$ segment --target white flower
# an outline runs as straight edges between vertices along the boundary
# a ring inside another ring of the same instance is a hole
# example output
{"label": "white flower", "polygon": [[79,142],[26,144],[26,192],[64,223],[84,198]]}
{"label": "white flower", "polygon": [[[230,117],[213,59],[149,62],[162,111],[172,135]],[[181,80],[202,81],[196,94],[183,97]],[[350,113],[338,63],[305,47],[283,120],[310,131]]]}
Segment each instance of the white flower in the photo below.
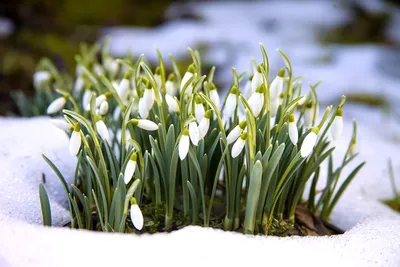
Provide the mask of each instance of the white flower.
{"label": "white flower", "polygon": [[294,146],[295,145],[296,145],[298,141],[298,131],[294,116],[292,113],[289,118],[289,137]]}
{"label": "white flower", "polygon": [[280,102],[280,98],[276,98],[272,100],[271,99],[270,106],[270,111],[271,117],[275,117],[279,108]]}
{"label": "white flower", "polygon": [[84,85],[84,80],[82,76],[78,76],[75,81],[74,88],[75,91],[78,92],[82,91],[82,88],[83,90],[85,83]]}
{"label": "white flower", "polygon": [[56,113],[62,109],[65,105],[67,101],[67,97],[63,96],[56,99],[48,106],[47,110],[47,114],[52,114]]}
{"label": "white flower", "polygon": [[200,138],[199,128],[198,127],[196,122],[194,121],[193,121],[189,123],[189,133],[190,139],[193,144],[193,145],[197,146],[199,142]]}
{"label": "white flower", "polygon": [[179,154],[180,159],[183,160],[185,159],[188,153],[189,149],[189,144],[190,146],[189,139],[189,132],[187,128],[185,128],[180,138],[178,146]]}
{"label": "white flower", "polygon": [[119,116],[121,115],[121,111],[122,111],[120,106],[118,106],[120,105],[116,106],[113,112],[113,118],[115,121],[118,120]]}
{"label": "white flower", "polygon": [[236,86],[231,89],[227,98],[224,110],[224,115],[229,118],[233,115],[237,104],[237,99],[238,89]]}
{"label": "white flower", "polygon": [[247,137],[247,132],[244,133],[240,135],[240,136],[234,144],[232,148],[231,154],[232,158],[235,158],[240,154],[244,147],[246,143]]}
{"label": "white flower", "polygon": [[337,140],[341,135],[343,131],[343,123],[342,110],[343,109],[339,108],[336,114],[332,124],[331,131],[332,136],[334,140]]}
{"label": "white flower", "polygon": [[90,102],[91,98],[94,93],[92,90],[86,90],[84,93],[82,100],[82,104],[84,109],[87,111],[91,110],[90,109]]}
{"label": "white flower", "polygon": [[350,157],[355,155],[355,154],[359,153],[359,150],[357,145],[355,141],[353,142],[352,142],[350,146],[349,153]]}
{"label": "white flower", "polygon": [[199,124],[202,119],[203,119],[205,112],[204,105],[203,107],[202,101],[200,96],[196,95],[195,100],[195,114],[196,120]]}
{"label": "white flower", "polygon": [[298,101],[297,104],[299,106],[303,106],[301,105],[305,104],[306,98],[307,97],[303,95]]}
{"label": "white flower", "polygon": [[210,92],[209,90],[209,95],[211,100],[219,110],[220,106],[220,98],[217,90],[214,85],[214,87],[211,87]]}
{"label": "white flower", "polygon": [[313,105],[312,103],[308,103],[306,106],[306,108],[304,114],[304,118],[305,126],[308,128],[312,126],[313,119],[314,115],[314,110]]}
{"label": "white flower", "polygon": [[76,156],[78,153],[81,146],[81,140],[80,127],[80,123],[77,123],[75,126],[70,138],[69,145],[69,151],[72,156]]}
{"label": "white flower", "polygon": [[119,66],[118,62],[110,57],[106,57],[104,61],[104,66],[108,73],[113,77],[117,74]]}
{"label": "white flower", "polygon": [[136,153],[133,153],[128,162],[125,168],[124,175],[124,180],[125,184],[128,184],[131,180],[134,174],[137,164],[137,157]]}
{"label": "white flower", "polygon": [[129,72],[127,73],[126,73],[124,77],[119,84],[117,88],[117,91],[118,95],[123,101],[127,99],[129,93],[130,83],[130,76],[131,76]]}
{"label": "white flower", "polygon": [[96,76],[100,76],[100,74],[104,74],[104,71],[100,64],[96,63],[93,68],[93,70],[96,75]]}
{"label": "white flower", "polygon": [[133,119],[128,122],[130,122],[135,126],[137,126],[142,129],[149,131],[153,131],[158,130],[158,125],[154,122],[149,120],[143,119]]}
{"label": "white flower", "polygon": [[98,133],[103,140],[110,141],[109,133],[107,127],[104,122],[100,119],[96,122],[96,128]]}
{"label": "white flower", "polygon": [[283,85],[284,80],[283,79],[285,73],[285,69],[281,69],[276,77],[272,82],[270,88],[270,98],[272,99],[279,98],[280,94],[282,93]]}
{"label": "white flower", "polygon": [[68,123],[63,120],[55,119],[50,119],[51,123],[58,128],[62,130],[68,131],[66,130],[71,130],[72,126]]}
{"label": "white flower", "polygon": [[265,87],[263,84],[257,88],[257,90],[256,92],[252,94],[248,101],[249,106],[251,107],[255,117],[258,117],[264,105],[264,97]]}
{"label": "white flower", "polygon": [[35,88],[39,88],[42,84],[47,82],[50,81],[51,77],[51,74],[47,71],[37,71],[33,76],[33,81]]}
{"label": "white flower", "polygon": [[109,105],[107,101],[103,101],[105,102],[102,102],[99,108],[99,114],[104,116],[105,115],[106,115],[108,111]]}
{"label": "white flower", "polygon": [[130,214],[131,220],[135,228],[140,231],[143,227],[144,221],[143,215],[138,205],[136,204],[132,204],[130,208]]}
{"label": "white flower", "polygon": [[144,119],[146,119],[149,115],[149,111],[150,111],[147,106],[143,97],[139,99],[138,108],[140,117]]}
{"label": "white flower", "polygon": [[174,84],[174,75],[172,72],[169,76],[165,86],[166,86],[166,93],[170,95],[171,96],[175,96],[177,93],[177,89]]}
{"label": "white flower", "polygon": [[244,92],[245,97],[248,98],[252,95],[253,91],[252,93],[251,86],[252,80],[254,75],[251,75],[247,81],[245,85]]}
{"label": "white flower", "polygon": [[[180,89],[181,94],[183,89],[187,83],[193,76],[195,72],[195,69],[193,64],[191,64],[188,68],[188,69],[184,75],[181,82]],[[190,95],[192,92],[193,87],[192,84],[189,84],[186,89],[185,93]]]}
{"label": "white flower", "polygon": [[254,74],[251,83],[251,89],[252,93],[256,92],[257,88],[263,83],[263,78],[261,72],[262,64],[258,65],[257,69]]}
{"label": "white flower", "polygon": [[153,89],[151,88],[146,88],[143,94],[143,99],[145,106],[145,108],[149,110],[150,111],[153,106],[155,99],[155,93]]}
{"label": "white flower", "polygon": [[179,106],[179,104],[176,98],[171,96],[172,95],[166,94],[165,97],[169,110],[169,112],[174,112],[178,113],[180,111]]}
{"label": "white flower", "polygon": [[304,138],[301,148],[301,155],[302,157],[306,157],[310,154],[313,149],[317,139],[317,134],[318,128],[313,128],[309,134]]}
{"label": "white flower", "polygon": [[247,121],[243,120],[239,125],[235,126],[229,134],[228,133],[227,140],[228,144],[230,144],[236,141],[242,133],[244,129],[245,129],[247,125]]}
{"label": "white flower", "polygon": [[206,135],[208,131],[210,123],[210,119],[212,115],[212,110],[208,110],[205,114],[199,125],[199,135],[200,139],[203,139]]}
{"label": "white flower", "polygon": [[95,108],[99,108],[102,103],[107,100],[107,96],[104,94],[102,94],[96,98],[95,104]]}

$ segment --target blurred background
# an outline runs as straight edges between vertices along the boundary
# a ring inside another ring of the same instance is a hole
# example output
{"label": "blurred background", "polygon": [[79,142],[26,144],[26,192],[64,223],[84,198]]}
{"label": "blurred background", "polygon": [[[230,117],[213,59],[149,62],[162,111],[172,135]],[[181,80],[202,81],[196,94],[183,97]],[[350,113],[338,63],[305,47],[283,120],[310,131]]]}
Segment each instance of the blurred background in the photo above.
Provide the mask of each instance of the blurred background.
{"label": "blurred background", "polygon": [[203,58],[204,72],[215,64],[217,68],[215,80],[222,90],[227,88],[232,78],[230,69],[235,66],[239,72],[251,70],[251,58],[262,61],[258,42],[263,42],[269,54],[273,77],[284,64],[275,48],[279,48],[290,57],[296,77],[305,74],[304,83],[323,81],[319,90],[322,103],[331,103],[343,94],[347,95],[350,102],[367,107],[367,112],[376,109],[393,111],[399,103],[400,77],[400,0],[287,0],[245,1],[171,1],[89,0],[82,1],[74,0],[2,0],[0,4],[0,115],[19,114],[12,97],[12,92],[20,91],[33,95],[32,77],[37,63],[43,56],[50,58],[61,71],[73,74],[75,70],[74,56],[79,50],[79,44],[85,42],[91,44],[110,37],[110,51],[113,56],[122,57],[131,52],[135,57],[143,53],[149,63],[156,62],[155,45],[160,49],[166,59],[169,53],[179,60],[183,72],[191,60],[187,48],[199,49]]}

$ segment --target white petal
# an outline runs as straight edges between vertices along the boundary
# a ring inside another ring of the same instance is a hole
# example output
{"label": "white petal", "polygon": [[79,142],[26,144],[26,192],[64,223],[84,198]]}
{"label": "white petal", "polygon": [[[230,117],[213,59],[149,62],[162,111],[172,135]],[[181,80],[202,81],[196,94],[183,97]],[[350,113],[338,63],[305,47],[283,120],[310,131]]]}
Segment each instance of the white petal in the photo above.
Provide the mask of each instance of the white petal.
{"label": "white petal", "polygon": [[238,138],[234,145],[233,145],[231,154],[232,158],[235,158],[240,154],[244,147],[246,143],[246,140],[241,139],[243,138]]}
{"label": "white petal", "polygon": [[53,125],[62,130],[65,130],[66,131],[71,129],[73,127],[70,124],[62,120],[56,119],[52,119],[50,120]]}
{"label": "white petal", "polygon": [[331,127],[331,133],[334,140],[337,140],[341,135],[343,131],[343,120],[342,116],[335,116],[334,120]]}
{"label": "white petal", "polygon": [[246,98],[249,98],[252,94],[251,86],[251,82],[249,79],[246,83],[244,90],[244,94]]}
{"label": "white petal", "polygon": [[179,105],[176,99],[170,95],[168,94],[166,94],[165,97],[169,110],[169,112],[179,112]]}
{"label": "white petal", "polygon": [[125,79],[122,79],[118,87],[117,92],[120,98],[123,100],[127,99],[129,91],[129,84],[130,86],[129,80],[124,78]]}
{"label": "white petal", "polygon": [[155,80],[158,87],[158,90],[160,90],[162,85],[162,81],[161,76],[156,74],[157,75],[154,75]]}
{"label": "white petal", "polygon": [[143,96],[143,99],[145,107],[149,112],[154,103],[155,98],[155,94],[153,89],[145,89]]}
{"label": "white petal", "polygon": [[307,128],[312,126],[312,125],[314,110],[313,108],[306,108],[305,112],[304,113],[304,119],[305,125]]}
{"label": "white petal", "polygon": [[200,139],[200,135],[198,127],[196,123],[197,122],[191,122],[189,125],[189,135],[192,143],[196,146],[197,146]]}
{"label": "white petal", "polygon": [[195,104],[195,116],[198,123],[200,123],[203,118],[204,118],[205,110],[203,105],[201,104]]}
{"label": "white petal", "polygon": [[76,156],[78,154],[81,144],[81,137],[80,133],[81,132],[73,131],[71,135],[71,137],[69,143],[69,151],[72,156]]}
{"label": "white petal", "polygon": [[124,180],[125,184],[128,184],[132,178],[134,174],[136,167],[137,164],[136,161],[132,160],[129,160],[126,166],[124,173]]}
{"label": "white petal", "polygon": [[234,94],[229,93],[229,95],[228,95],[224,111],[224,115],[228,117],[229,118],[233,115],[237,102],[237,96]]}
{"label": "white petal", "polygon": [[210,98],[219,110],[220,106],[220,98],[217,90],[211,90],[210,93]]}
{"label": "white petal", "polygon": [[99,108],[99,114],[102,115],[106,115],[108,111],[109,106],[107,101],[106,101],[102,102],[102,103]]}
{"label": "white petal", "polygon": [[189,136],[185,135],[182,135],[179,142],[179,146],[178,148],[179,152],[179,156],[181,160],[184,160],[188,153],[189,149]]}
{"label": "white petal", "polygon": [[264,103],[264,96],[260,93],[255,92],[250,98],[249,97],[248,103],[250,107],[251,107],[255,117],[257,117],[260,113],[263,107]]}
{"label": "white petal", "polygon": [[142,120],[138,120],[138,125],[136,125],[142,129],[150,131],[153,131],[158,130],[158,125],[152,121],[144,119],[140,119]]}
{"label": "white petal", "polygon": [[101,104],[105,101],[106,101],[107,98],[106,97],[103,93],[102,95],[98,96],[96,99],[95,107],[98,108],[99,108]]}
{"label": "white petal", "polygon": [[313,132],[310,132],[305,138],[303,141],[301,148],[301,156],[303,157],[307,157],[311,152],[316,142],[317,138],[317,134]]}
{"label": "white petal", "polygon": [[359,153],[359,151],[358,147],[356,143],[352,143],[350,146],[350,148],[349,152],[350,156],[354,156],[355,154]]}
{"label": "white petal", "polygon": [[56,99],[48,106],[47,110],[47,114],[51,114],[55,113],[59,111],[63,108],[66,103],[66,98],[64,97],[60,97]]}
{"label": "white petal", "polygon": [[209,119],[204,117],[200,123],[199,126],[199,135],[200,139],[203,139],[206,135],[208,131],[210,123],[210,120]]}
{"label": "white petal", "polygon": [[80,92],[84,87],[84,79],[80,76],[79,75],[75,81],[74,88],[74,89],[76,92]]}
{"label": "white petal", "polygon": [[119,105],[115,107],[113,114],[113,118],[114,120],[118,120],[118,119],[121,114],[121,108]]}
{"label": "white petal", "polygon": [[228,144],[230,144],[234,142],[239,138],[242,131],[242,130],[239,126],[238,124],[228,135],[227,138]]}
{"label": "white petal", "polygon": [[83,96],[82,103],[85,110],[88,111],[90,110],[90,102],[91,98],[94,93],[92,91],[86,90]]}
{"label": "white petal", "polygon": [[100,121],[96,122],[96,128],[101,138],[109,142],[110,141],[109,134],[108,130],[105,124],[102,120],[98,120]]}
{"label": "white petal", "polygon": [[292,145],[296,145],[298,141],[298,130],[295,122],[289,122],[289,137],[291,141],[294,144]]}
{"label": "white petal", "polygon": [[270,101],[270,107],[271,117],[275,117],[277,113],[280,103],[280,99],[279,97],[274,99]]}
{"label": "white petal", "polygon": [[131,220],[135,228],[140,231],[143,227],[144,221],[143,215],[138,205],[136,204],[132,205],[131,204],[130,210],[130,214]]}
{"label": "white petal", "polygon": [[252,93],[255,93],[258,87],[263,83],[262,74],[257,71],[256,71],[253,76],[253,78],[251,82],[251,87]]}
{"label": "white petal", "polygon": [[[180,91],[181,93],[184,87],[188,81],[193,75],[194,74],[190,72],[186,72],[184,75],[184,77],[182,79],[180,87]],[[192,86],[190,85],[189,85],[186,90],[186,93],[190,93],[188,91],[192,88],[188,88]],[[191,94],[191,89],[190,92]]]}
{"label": "white petal", "polygon": [[166,93],[171,96],[175,96],[176,94],[176,89],[173,82],[171,81],[167,81],[166,84]]}
{"label": "white petal", "polygon": [[283,81],[284,81],[282,77],[278,76],[272,81],[270,88],[270,95],[271,99],[277,98],[281,95],[283,87]]}
{"label": "white petal", "polygon": [[143,119],[146,119],[149,115],[149,109],[148,109],[144,99],[142,97],[139,101],[138,108],[140,117]]}
{"label": "white petal", "polygon": [[42,83],[49,81],[51,77],[50,73],[47,71],[41,71],[37,72],[33,75],[34,85],[37,89]]}

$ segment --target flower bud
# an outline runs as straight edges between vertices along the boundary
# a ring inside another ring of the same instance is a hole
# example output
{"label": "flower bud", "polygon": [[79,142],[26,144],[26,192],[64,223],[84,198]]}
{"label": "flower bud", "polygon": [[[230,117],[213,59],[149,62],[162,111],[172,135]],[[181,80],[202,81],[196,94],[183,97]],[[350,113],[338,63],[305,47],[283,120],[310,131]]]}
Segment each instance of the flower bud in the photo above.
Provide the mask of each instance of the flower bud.
{"label": "flower bud", "polygon": [[180,138],[178,146],[179,154],[180,159],[183,160],[185,159],[188,153],[189,149],[189,132],[187,128],[185,128]]}
{"label": "flower bud", "polygon": [[242,134],[241,133],[240,138],[238,138],[232,148],[231,154],[232,158],[236,158],[242,151],[246,143],[247,138],[248,136],[247,132],[246,132]]}
{"label": "flower bud", "polygon": [[72,156],[76,156],[78,153],[81,146],[81,143],[80,124],[78,121],[74,127],[74,129],[71,135],[71,137],[69,143],[69,151]]}
{"label": "flower bud", "polygon": [[332,136],[334,140],[337,140],[341,135],[343,131],[343,124],[342,109],[340,108],[338,108],[334,119],[332,124],[331,131]]}
{"label": "flower bud", "polygon": [[145,130],[149,131],[153,131],[158,130],[158,125],[152,121],[144,119],[133,119],[128,122],[132,123],[135,126],[137,126],[142,129]]}
{"label": "flower bud", "polygon": [[264,84],[262,84],[256,89],[258,90],[254,93],[252,95],[249,99],[248,102],[249,105],[252,109],[254,115],[256,118],[260,114],[262,109],[264,105],[264,98],[265,88]]}
{"label": "flower bud", "polygon": [[125,184],[128,184],[131,180],[133,176],[136,169],[137,163],[137,157],[136,153],[133,153],[130,158],[125,168],[124,175],[124,180]]}
{"label": "flower bud", "polygon": [[301,147],[301,151],[300,152],[302,157],[306,157],[311,153],[313,149],[317,139],[317,135],[319,130],[317,127],[314,127],[311,131],[304,139]]}
{"label": "flower bud", "polygon": [[131,220],[135,228],[140,231],[143,227],[144,221],[143,215],[139,207],[136,203],[136,201],[133,197],[134,200],[130,208],[130,214]]}
{"label": "flower bud", "polygon": [[293,145],[297,145],[298,139],[298,131],[294,115],[292,113],[289,117],[289,137]]}
{"label": "flower bud", "polygon": [[56,99],[48,106],[47,110],[47,114],[53,114],[59,112],[65,106],[68,97],[64,96]]}
{"label": "flower bud", "polygon": [[195,114],[196,120],[199,124],[202,119],[203,119],[205,112],[204,106],[203,106],[201,97],[198,95],[196,95],[195,100]]}

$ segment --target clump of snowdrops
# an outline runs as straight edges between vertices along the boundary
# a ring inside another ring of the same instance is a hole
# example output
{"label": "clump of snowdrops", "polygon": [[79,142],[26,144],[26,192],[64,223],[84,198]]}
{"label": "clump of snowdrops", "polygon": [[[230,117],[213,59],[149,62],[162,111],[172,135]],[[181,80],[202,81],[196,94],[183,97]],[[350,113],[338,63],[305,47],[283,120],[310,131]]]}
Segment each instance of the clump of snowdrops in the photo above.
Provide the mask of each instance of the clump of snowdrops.
{"label": "clump of snowdrops", "polygon": [[[291,64],[287,56],[278,49],[285,66],[272,75],[264,46],[260,44],[263,60],[259,65],[253,62],[252,75],[238,74],[234,67],[232,83],[224,98],[213,82],[214,67],[204,76],[199,53],[189,49],[193,62],[182,74],[172,56],[173,73],[167,73],[162,56],[158,50],[158,65],[153,72],[143,60],[143,55],[137,58],[112,59],[105,44],[99,61],[90,53],[77,56],[77,70],[73,86],[62,88],[66,83],[53,78],[51,69],[41,68],[35,75],[36,86],[47,85],[60,95],[47,108],[47,114],[63,115],[63,120],[53,119],[54,124],[63,129],[70,135],[69,152],[77,157],[74,184],[69,188],[62,174],[48,158],[43,156],[61,180],[68,198],[72,227],[110,232],[155,231],[168,231],[187,225],[210,226],[252,234],[272,234],[272,225],[284,221],[294,226],[296,206],[305,204],[311,212],[327,221],[341,195],[364,163],[359,164],[342,183],[338,183],[342,170],[357,154],[355,122],[349,146],[340,165],[334,169],[331,140],[339,138],[343,129],[343,116],[344,95],[335,107],[328,105],[320,121],[318,116],[319,104],[315,85],[310,85],[310,93],[302,94],[301,77],[294,78]],[[44,224],[51,225],[51,219],[45,186],[40,185],[40,195]],[[328,176],[322,189],[317,189],[322,164],[327,159]],[[303,197],[308,181],[312,185],[304,201]]]}

